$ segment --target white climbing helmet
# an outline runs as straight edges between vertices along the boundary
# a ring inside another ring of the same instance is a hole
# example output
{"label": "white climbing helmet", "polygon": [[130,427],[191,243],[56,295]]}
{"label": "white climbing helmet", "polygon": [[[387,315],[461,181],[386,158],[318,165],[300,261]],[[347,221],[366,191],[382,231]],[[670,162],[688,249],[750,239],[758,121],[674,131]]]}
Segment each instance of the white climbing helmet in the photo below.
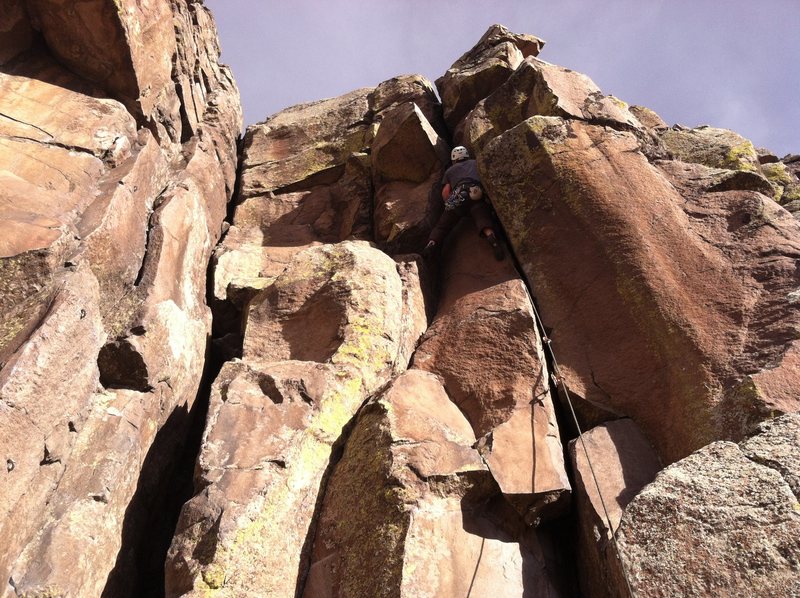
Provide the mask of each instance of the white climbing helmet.
{"label": "white climbing helmet", "polygon": [[454,162],[465,159],[469,159],[469,153],[467,149],[463,146],[457,146],[452,149],[451,154],[451,160]]}

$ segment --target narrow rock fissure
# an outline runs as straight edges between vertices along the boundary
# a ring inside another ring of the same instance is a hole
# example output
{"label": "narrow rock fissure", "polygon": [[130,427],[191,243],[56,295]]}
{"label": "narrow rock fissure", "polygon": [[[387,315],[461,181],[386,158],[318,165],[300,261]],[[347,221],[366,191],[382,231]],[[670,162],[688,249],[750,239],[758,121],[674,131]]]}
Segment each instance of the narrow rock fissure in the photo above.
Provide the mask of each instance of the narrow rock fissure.
{"label": "narrow rock fissure", "polygon": [[[569,510],[560,517],[543,523],[539,528],[552,534],[553,538],[569,538],[569,542],[559,542],[557,547],[558,553],[556,557],[561,568],[560,577],[572,584],[570,595],[579,596],[577,585],[578,568],[577,545],[580,531],[578,515],[575,498],[576,478],[568,452],[569,442],[577,438],[580,432],[567,412],[567,407],[561,399],[562,395],[553,374],[555,370],[553,356],[547,348],[545,340],[551,336],[543,327],[545,323],[537,317],[535,321],[537,333],[542,346],[547,370],[551,375],[547,381],[559,431],[563,454],[565,471],[573,491],[573,496],[569,503]],[[511,243],[507,241],[508,253],[530,297],[533,309],[540,313],[533,286],[524,273],[524,271]],[[504,238],[508,239],[501,222],[499,226]]]}

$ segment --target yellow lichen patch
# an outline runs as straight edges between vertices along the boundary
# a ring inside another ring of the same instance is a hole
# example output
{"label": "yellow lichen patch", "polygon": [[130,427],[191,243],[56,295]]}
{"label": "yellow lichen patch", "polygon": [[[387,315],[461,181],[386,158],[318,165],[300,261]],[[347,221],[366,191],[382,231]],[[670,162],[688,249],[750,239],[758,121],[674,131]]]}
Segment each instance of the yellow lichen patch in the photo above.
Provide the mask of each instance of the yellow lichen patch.
{"label": "yellow lichen patch", "polygon": [[750,141],[746,140],[744,142],[734,146],[728,151],[725,157],[723,167],[738,170],[756,172],[757,154],[753,145]]}
{"label": "yellow lichen patch", "polygon": [[202,578],[204,583],[211,589],[219,589],[223,587],[225,580],[225,569],[215,562],[202,571]]}
{"label": "yellow lichen patch", "polygon": [[793,194],[795,195],[794,199],[800,196],[800,185],[796,184],[792,175],[783,163],[762,164],[761,169],[762,174],[767,178],[772,185],[775,191],[773,196],[773,200],[784,203],[792,200],[787,197]]}

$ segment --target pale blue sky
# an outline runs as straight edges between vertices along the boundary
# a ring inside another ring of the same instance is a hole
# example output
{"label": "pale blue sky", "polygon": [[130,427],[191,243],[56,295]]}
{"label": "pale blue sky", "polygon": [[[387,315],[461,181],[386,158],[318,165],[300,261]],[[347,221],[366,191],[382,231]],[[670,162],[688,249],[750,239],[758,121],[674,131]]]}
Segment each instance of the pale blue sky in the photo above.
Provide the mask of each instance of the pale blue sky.
{"label": "pale blue sky", "polygon": [[779,155],[800,151],[800,0],[484,0],[428,0],[205,0],[217,19],[225,63],[230,64],[242,93],[246,125],[257,122],[289,105],[339,95],[358,87],[373,86],[398,74],[419,73],[434,81],[494,23],[501,23],[516,32],[534,34],[548,41],[540,58],[587,74],[605,91],[633,104],[640,104],[655,110],[668,122],[692,126],[703,124],[731,128]]}

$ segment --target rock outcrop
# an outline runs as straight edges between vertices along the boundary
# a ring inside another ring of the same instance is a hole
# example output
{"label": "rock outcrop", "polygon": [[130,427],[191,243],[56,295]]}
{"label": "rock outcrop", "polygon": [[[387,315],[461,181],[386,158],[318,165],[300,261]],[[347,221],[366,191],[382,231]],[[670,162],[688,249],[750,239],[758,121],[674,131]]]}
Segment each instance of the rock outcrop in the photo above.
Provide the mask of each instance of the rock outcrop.
{"label": "rock outcrop", "polygon": [[[205,302],[206,270],[235,183],[236,141],[242,121],[237,90],[229,71],[218,63],[219,49],[211,16],[201,3],[159,0],[147,3],[96,0],[73,10],[47,0],[6,3],[10,36],[3,36],[0,93],[0,154],[3,181],[0,208],[0,426],[4,429],[0,449],[7,465],[0,494],[0,575],[14,595],[99,595],[126,579],[117,595],[136,594],[147,573],[136,570],[147,513],[160,494],[184,442],[204,366],[211,316]],[[148,454],[155,443],[162,455]]]}
{"label": "rock outcrop", "polygon": [[[572,596],[716,595],[799,594],[800,294],[800,157],[779,157],[722,128],[669,126],[653,111],[604,94],[588,77],[537,58],[544,42],[495,25],[435,83],[409,74],[336,97],[288,108],[247,129],[240,143],[241,113],[236,85],[220,58],[212,16],[195,0],[87,0],[72,6],[56,0],[9,0],[0,7],[0,453],[7,462],[0,491],[0,576],[3,596],[280,596],[285,597]],[[466,217],[426,260],[418,255],[443,208],[440,195],[451,144],[464,144],[475,157],[507,258],[501,260]],[[196,455],[192,489],[185,464]],[[562,442],[571,440],[568,467]]]}
{"label": "rock outcrop", "polygon": [[406,328],[404,298],[419,291],[419,283],[405,294],[397,266],[391,258],[361,241],[309,248],[297,254],[285,271],[250,304],[247,314],[242,361],[228,362],[215,383],[199,463],[197,486],[201,491],[184,507],[168,560],[167,592],[172,595],[222,588],[230,595],[293,595],[298,572],[326,473],[345,428],[365,399],[402,371],[425,324],[424,311],[416,328]]}
{"label": "rock outcrop", "polygon": [[411,369],[394,380],[391,387],[361,410],[340,462],[327,486],[326,497],[319,519],[304,596],[451,596],[497,592],[503,595],[522,595],[531,590],[552,591],[541,550],[532,538],[522,544],[495,520],[487,501],[497,493],[496,485],[475,447],[475,436],[469,423],[448,396],[436,375]]}
{"label": "rock outcrop", "polygon": [[563,452],[550,391],[550,375],[536,327],[532,306],[523,282],[509,260],[499,263],[493,257],[489,245],[480,239],[473,226],[463,226],[456,231],[442,263],[442,287],[436,316],[416,351],[413,366],[440,375],[449,396],[467,417],[478,440],[478,448],[505,497],[531,524],[561,511],[569,500],[570,486],[564,467]]}
{"label": "rock outcrop", "polygon": [[[589,403],[633,417],[667,460],[677,459],[719,437],[739,439],[770,414],[797,410],[798,313],[787,300],[800,281],[796,267],[800,247],[797,223],[772,200],[756,192],[735,190],[681,196],[669,180],[638,151],[639,143],[634,135],[579,121],[550,117],[532,117],[492,141],[480,157],[490,193],[539,300],[546,325],[554,328],[555,346],[571,392]],[[529,187],[519,180],[521,173],[529,173]],[[540,234],[527,234],[534,225]]]}
{"label": "rock outcrop", "polygon": [[797,452],[800,416],[793,414],[768,422],[754,437],[739,445],[723,441],[712,443],[666,469],[629,504],[620,522],[619,541],[631,586],[636,595],[702,595],[710,593],[733,596],[746,594],[792,596],[800,594],[800,495],[796,494],[798,471]]}

